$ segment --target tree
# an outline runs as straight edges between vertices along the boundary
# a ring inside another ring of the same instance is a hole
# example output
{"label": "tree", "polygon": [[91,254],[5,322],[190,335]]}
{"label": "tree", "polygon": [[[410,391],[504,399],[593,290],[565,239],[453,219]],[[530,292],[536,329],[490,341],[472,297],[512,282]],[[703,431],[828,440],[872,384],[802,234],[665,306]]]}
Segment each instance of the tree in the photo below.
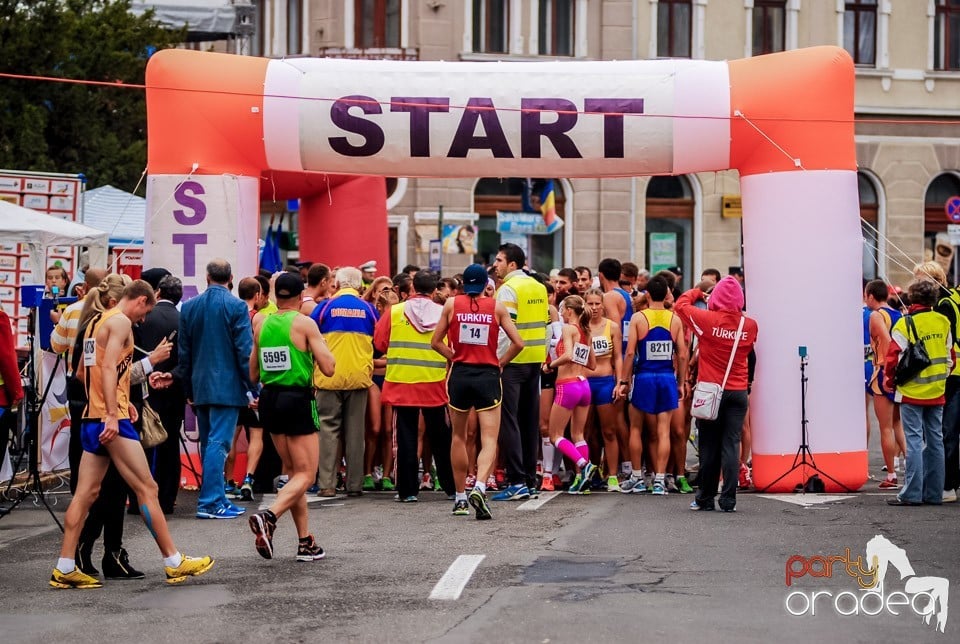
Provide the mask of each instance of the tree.
{"label": "tree", "polygon": [[[120,87],[114,88],[44,80],[0,79],[0,167],[21,170],[85,173],[91,188],[110,183],[127,190],[133,190],[146,166],[146,119],[145,92],[138,88]],[[20,75],[143,85],[148,54],[184,41],[186,31],[172,31],[158,24],[151,11],[139,17],[130,13],[130,0],[0,0],[0,72]]]}

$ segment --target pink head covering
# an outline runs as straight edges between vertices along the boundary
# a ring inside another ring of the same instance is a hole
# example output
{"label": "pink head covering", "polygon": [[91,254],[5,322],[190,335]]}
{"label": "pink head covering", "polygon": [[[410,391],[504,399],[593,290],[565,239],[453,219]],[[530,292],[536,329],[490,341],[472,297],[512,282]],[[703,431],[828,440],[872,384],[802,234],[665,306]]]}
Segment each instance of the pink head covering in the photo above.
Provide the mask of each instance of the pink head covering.
{"label": "pink head covering", "polygon": [[738,281],[733,276],[726,276],[715,286],[711,292],[708,302],[708,309],[714,311],[727,311],[740,312],[744,304],[744,296],[743,291]]}

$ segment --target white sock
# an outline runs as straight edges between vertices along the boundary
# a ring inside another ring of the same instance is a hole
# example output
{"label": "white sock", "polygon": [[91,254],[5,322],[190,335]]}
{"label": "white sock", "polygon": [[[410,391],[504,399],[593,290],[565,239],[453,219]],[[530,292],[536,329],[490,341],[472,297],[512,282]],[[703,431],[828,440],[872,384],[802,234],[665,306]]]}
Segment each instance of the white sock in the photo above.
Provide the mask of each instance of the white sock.
{"label": "white sock", "polygon": [[179,566],[182,563],[183,557],[178,551],[172,555],[164,558],[164,564],[166,567],[175,568]]}
{"label": "white sock", "polygon": [[640,481],[644,478],[643,477],[641,470],[633,469],[632,470],[630,476],[632,480],[636,481]]}
{"label": "white sock", "polygon": [[460,501],[466,501],[467,497],[466,492],[457,492],[455,496],[455,501],[459,502]]}
{"label": "white sock", "polygon": [[629,461],[625,461],[621,463],[621,471],[629,475],[633,473],[632,463]]}
{"label": "white sock", "polygon": [[582,457],[578,459],[577,463],[577,467],[581,469],[588,463],[588,461]]}
{"label": "white sock", "polygon": [[556,448],[555,447],[549,438],[542,438],[542,450],[543,460],[542,458],[544,475],[551,474],[554,470],[554,461]]}
{"label": "white sock", "polygon": [[656,473],[654,479],[655,477],[655,481],[662,483],[664,482],[665,478],[665,474],[663,473]]}
{"label": "white sock", "polygon": [[473,489],[477,489],[481,494],[485,494],[486,492],[486,483],[478,479]]}
{"label": "white sock", "polygon": [[75,559],[69,558],[59,558],[58,562],[56,567],[61,573],[68,574],[73,571],[76,567],[75,563]]}

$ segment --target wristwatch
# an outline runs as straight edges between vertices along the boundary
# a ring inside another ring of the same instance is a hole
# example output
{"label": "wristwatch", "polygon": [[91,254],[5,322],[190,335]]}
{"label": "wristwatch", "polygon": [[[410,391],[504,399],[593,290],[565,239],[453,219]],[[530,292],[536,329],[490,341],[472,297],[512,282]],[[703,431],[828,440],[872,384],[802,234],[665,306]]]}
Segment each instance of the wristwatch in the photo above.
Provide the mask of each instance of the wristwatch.
{"label": "wristwatch", "polygon": [[624,380],[620,380],[619,383],[619,385],[629,385],[629,382]]}

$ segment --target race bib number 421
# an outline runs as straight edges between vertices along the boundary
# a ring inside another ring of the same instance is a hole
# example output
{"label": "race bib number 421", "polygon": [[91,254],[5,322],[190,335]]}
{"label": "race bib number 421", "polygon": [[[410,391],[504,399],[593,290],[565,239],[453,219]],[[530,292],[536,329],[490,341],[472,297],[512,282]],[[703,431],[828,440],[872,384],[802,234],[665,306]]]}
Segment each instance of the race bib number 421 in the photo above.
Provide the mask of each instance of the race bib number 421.
{"label": "race bib number 421", "polygon": [[587,344],[577,343],[573,346],[572,362],[584,366],[588,364],[590,348]]}
{"label": "race bib number 421", "polygon": [[263,371],[271,372],[286,371],[291,368],[290,352],[288,347],[265,347],[260,349],[260,358]]}

